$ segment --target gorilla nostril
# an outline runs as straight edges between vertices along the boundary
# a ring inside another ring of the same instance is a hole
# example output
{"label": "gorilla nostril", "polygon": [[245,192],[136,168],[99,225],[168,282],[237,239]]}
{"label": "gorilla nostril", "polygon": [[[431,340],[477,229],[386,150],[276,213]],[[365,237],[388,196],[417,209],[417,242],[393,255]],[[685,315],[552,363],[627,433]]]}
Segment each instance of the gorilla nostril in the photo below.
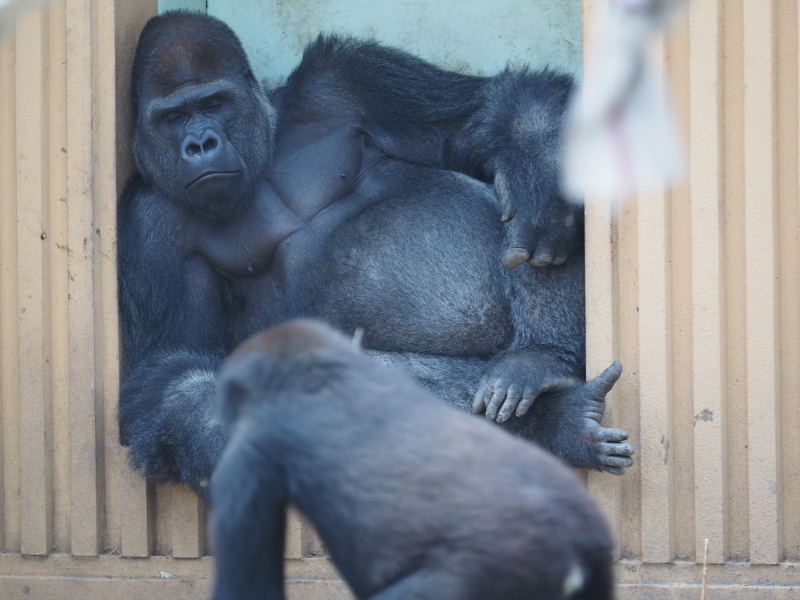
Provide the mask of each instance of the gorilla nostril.
{"label": "gorilla nostril", "polygon": [[211,137],[205,141],[202,146],[203,152],[207,153],[211,151],[217,147],[218,143],[217,139],[215,137]]}
{"label": "gorilla nostril", "polygon": [[223,142],[219,135],[213,130],[207,130],[198,136],[192,133],[187,134],[184,139],[181,146],[182,155],[184,160],[199,160],[204,163],[207,160],[214,160],[217,153],[223,148]]}
{"label": "gorilla nostril", "polygon": [[190,143],[186,148],[186,153],[190,156],[196,157],[201,153],[202,149],[200,145],[196,143]]}

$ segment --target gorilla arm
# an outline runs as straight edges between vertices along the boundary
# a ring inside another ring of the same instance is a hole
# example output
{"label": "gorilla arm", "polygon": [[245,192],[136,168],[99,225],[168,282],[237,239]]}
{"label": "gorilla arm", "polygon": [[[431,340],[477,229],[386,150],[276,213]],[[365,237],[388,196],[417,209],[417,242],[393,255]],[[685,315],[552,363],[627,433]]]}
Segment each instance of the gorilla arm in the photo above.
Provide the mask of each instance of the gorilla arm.
{"label": "gorilla arm", "polygon": [[135,179],[125,189],[119,213],[119,282],[123,348],[122,377],[119,408],[120,438],[122,444],[129,446],[132,463],[151,480],[177,480],[189,484],[205,501],[209,499],[208,482],[225,442],[222,430],[214,419],[215,373],[225,353],[223,341],[224,325],[219,277],[201,256],[186,256],[185,248],[179,247],[178,240],[185,239],[186,231],[177,232],[175,213],[180,209],[159,197]]}
{"label": "gorilla arm", "polygon": [[280,104],[285,119],[295,123],[336,117],[357,121],[375,145],[390,156],[418,164],[456,170],[493,184],[503,207],[503,220],[508,222],[503,264],[510,269],[527,261],[537,266],[560,264],[582,245],[583,206],[568,203],[560,193],[561,138],[564,112],[573,83],[570,77],[550,71],[506,70],[493,77],[477,77],[443,70],[409,54],[374,43],[333,36],[319,38],[306,48],[302,62],[274,98]]}

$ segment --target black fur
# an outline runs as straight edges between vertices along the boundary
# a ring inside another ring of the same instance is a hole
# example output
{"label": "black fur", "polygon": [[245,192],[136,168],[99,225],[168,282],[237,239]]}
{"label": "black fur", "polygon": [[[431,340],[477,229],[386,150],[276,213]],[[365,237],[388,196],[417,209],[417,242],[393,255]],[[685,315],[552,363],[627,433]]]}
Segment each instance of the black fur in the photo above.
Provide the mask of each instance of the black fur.
{"label": "black fur", "polygon": [[[572,464],[621,474],[632,462],[624,431],[599,427],[603,401],[584,386],[584,299],[580,207],[569,207],[557,193],[560,124],[571,80],[549,71],[509,71],[487,78],[452,73],[373,42],[328,35],[311,44],[286,85],[266,93],[255,82],[236,36],[220,21],[204,15],[170,13],[154,18],[142,33],[134,64],[133,93],[138,117],[134,146],[139,171],[125,189],[119,211],[119,286],[124,352],[120,406],[121,438],[131,448],[134,464],[152,479],[179,479],[202,493],[225,438],[210,416],[212,399],[207,389],[223,358],[240,342],[257,331],[298,316],[316,316],[347,332],[363,327],[365,348],[376,361],[401,367],[449,403],[482,412],[525,437],[536,440]],[[536,264],[561,263],[536,268],[527,265],[511,270],[526,253]]]}
{"label": "black fur", "polygon": [[454,412],[398,371],[378,366],[356,349],[352,340],[315,321],[295,321],[275,327],[247,342],[227,360],[219,380],[219,411],[231,439],[214,476],[212,535],[216,565],[213,600],[283,599],[284,519],[286,504],[293,504],[310,519],[320,533],[333,560],[357,599],[406,600],[610,600],[613,596],[612,556],[613,542],[604,518],[573,473],[543,452],[479,420]]}

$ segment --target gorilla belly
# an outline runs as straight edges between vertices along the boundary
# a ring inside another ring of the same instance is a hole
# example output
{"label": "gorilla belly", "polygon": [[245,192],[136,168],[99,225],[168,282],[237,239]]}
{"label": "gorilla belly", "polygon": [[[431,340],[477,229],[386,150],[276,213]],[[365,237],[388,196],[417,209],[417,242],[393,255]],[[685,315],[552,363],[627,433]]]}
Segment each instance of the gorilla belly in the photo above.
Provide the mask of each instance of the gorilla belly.
{"label": "gorilla belly", "polygon": [[402,184],[383,188],[404,190],[373,202],[332,229],[331,234],[304,265],[298,277],[288,276],[300,316],[319,316],[347,333],[363,327],[365,346],[376,350],[469,356],[489,356],[508,345],[512,332],[507,296],[508,275],[500,264],[502,225],[494,196],[483,184],[461,175],[388,161],[375,176],[383,180],[402,180]]}

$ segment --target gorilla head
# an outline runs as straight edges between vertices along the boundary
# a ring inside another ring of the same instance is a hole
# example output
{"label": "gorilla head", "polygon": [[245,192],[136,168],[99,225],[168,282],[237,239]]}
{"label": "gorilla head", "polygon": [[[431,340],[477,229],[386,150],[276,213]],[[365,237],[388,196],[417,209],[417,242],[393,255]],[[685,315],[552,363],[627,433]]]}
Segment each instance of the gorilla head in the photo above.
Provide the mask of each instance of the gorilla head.
{"label": "gorilla head", "polygon": [[240,42],[227,25],[208,16],[174,11],[150,20],[141,34],[133,65],[132,94],[136,113],[136,129],[133,147],[137,166],[143,177],[161,193],[209,219],[227,219],[242,209],[251,199],[257,180],[269,166],[273,148],[275,113],[263,90],[254,77]]}

